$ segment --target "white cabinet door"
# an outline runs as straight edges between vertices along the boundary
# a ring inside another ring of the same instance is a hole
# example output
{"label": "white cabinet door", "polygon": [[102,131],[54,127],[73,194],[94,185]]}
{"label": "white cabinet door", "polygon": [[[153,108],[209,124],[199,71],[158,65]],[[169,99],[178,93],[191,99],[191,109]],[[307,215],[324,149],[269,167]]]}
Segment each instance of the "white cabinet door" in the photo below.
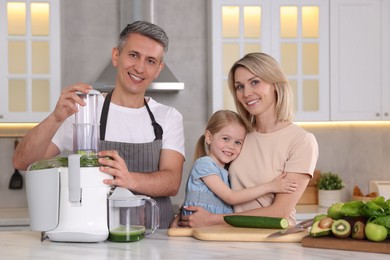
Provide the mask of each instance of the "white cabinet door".
{"label": "white cabinet door", "polygon": [[60,55],[59,42],[60,38],[59,13],[59,0],[36,1],[32,0],[19,1],[1,0],[0,7],[0,122],[38,122],[42,120],[54,109],[60,90]]}
{"label": "white cabinet door", "polygon": [[382,33],[381,37],[382,43],[382,75],[382,119],[386,120],[390,120],[390,0],[382,0],[381,4],[382,4],[381,8],[382,26]]}
{"label": "white cabinet door", "polygon": [[331,61],[330,71],[331,79],[331,120],[372,120],[385,119],[385,114],[389,111],[382,111],[382,73],[390,73],[382,70],[382,47],[388,49],[390,45],[385,46],[381,46],[381,26],[389,27],[389,23],[385,24],[381,24],[381,0],[338,0],[336,1],[331,1],[330,18],[330,23],[331,39],[330,37]]}
{"label": "white cabinet door", "polygon": [[287,76],[293,88],[296,112],[294,121],[329,121],[329,1],[319,0],[275,0],[271,1],[259,0],[221,0],[209,2],[211,39],[210,47],[212,55],[210,56],[211,72],[211,85],[209,98],[212,112],[221,109],[230,109],[235,110],[235,106],[227,85],[228,72],[234,62],[249,52],[263,52],[269,54],[279,61]]}

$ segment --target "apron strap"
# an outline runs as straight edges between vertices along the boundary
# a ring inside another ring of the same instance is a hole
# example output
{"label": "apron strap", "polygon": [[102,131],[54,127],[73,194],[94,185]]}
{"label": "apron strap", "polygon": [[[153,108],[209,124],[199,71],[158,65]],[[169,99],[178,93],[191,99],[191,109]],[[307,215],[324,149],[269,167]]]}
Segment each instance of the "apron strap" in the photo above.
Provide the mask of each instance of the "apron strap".
{"label": "apron strap", "polygon": [[[105,98],[101,114],[100,123],[100,140],[105,140],[106,127],[108,114],[109,110],[109,106],[111,101],[112,94],[114,90],[112,90]],[[151,120],[154,131],[155,136],[155,140],[162,140],[163,133],[163,129],[162,128],[156,121],[153,114],[150,109],[145,99],[144,98],[144,103],[145,105]]]}
{"label": "apron strap", "polygon": [[162,128],[156,121],[153,114],[150,109],[145,99],[144,98],[144,103],[146,107],[152,122],[152,124],[154,131],[155,136],[155,140],[162,140],[163,133],[163,129]]}
{"label": "apron strap", "polygon": [[110,93],[109,92],[105,98],[101,114],[100,123],[100,140],[105,140],[105,136],[107,120],[109,108],[110,103],[113,90]]}

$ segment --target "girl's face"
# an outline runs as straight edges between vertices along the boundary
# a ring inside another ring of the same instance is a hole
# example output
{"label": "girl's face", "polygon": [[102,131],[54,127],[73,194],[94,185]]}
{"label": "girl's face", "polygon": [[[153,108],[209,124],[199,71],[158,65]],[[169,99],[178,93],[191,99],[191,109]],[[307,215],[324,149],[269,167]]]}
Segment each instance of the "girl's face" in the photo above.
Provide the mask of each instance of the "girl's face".
{"label": "girl's face", "polygon": [[224,167],[228,163],[236,159],[240,152],[245,138],[246,132],[245,128],[237,122],[232,122],[234,123],[230,123],[215,134],[211,134],[207,129],[205,135],[205,140],[209,147],[209,155],[219,166]]}
{"label": "girl's face", "polygon": [[238,100],[251,115],[256,116],[264,116],[268,115],[271,117],[275,117],[276,93],[274,85],[261,80],[261,79],[253,74],[247,69],[243,67],[238,67],[233,75],[235,80],[234,84],[236,91],[236,96]]}

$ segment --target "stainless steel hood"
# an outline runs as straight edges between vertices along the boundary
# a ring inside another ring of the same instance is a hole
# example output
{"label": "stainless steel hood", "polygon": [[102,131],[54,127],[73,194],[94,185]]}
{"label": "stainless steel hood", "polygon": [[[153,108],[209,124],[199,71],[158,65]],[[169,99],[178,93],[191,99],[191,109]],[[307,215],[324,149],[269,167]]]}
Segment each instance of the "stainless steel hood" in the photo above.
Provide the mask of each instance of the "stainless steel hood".
{"label": "stainless steel hood", "polygon": [[[138,20],[144,20],[153,23],[154,21],[154,0],[120,0],[120,31],[128,24]],[[178,80],[170,69],[168,64],[165,63],[165,65],[158,78],[156,78],[148,88],[146,92],[173,91],[184,90],[184,83]],[[108,92],[115,87],[115,82],[116,70],[110,61],[94,83],[92,83],[94,88],[102,92]]]}

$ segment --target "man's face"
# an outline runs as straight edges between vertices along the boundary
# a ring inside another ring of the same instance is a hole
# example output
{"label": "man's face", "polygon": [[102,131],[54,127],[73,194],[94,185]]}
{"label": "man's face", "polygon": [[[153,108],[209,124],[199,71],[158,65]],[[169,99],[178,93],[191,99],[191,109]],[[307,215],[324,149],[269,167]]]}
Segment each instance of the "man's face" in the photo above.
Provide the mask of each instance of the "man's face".
{"label": "man's face", "polygon": [[120,53],[117,48],[113,48],[112,59],[113,66],[117,68],[116,87],[120,88],[124,91],[130,92],[134,94],[144,94],[147,88],[155,78],[157,78],[164,65],[163,61],[164,49],[160,43],[149,38],[136,33],[134,33],[129,35],[126,43]]}

